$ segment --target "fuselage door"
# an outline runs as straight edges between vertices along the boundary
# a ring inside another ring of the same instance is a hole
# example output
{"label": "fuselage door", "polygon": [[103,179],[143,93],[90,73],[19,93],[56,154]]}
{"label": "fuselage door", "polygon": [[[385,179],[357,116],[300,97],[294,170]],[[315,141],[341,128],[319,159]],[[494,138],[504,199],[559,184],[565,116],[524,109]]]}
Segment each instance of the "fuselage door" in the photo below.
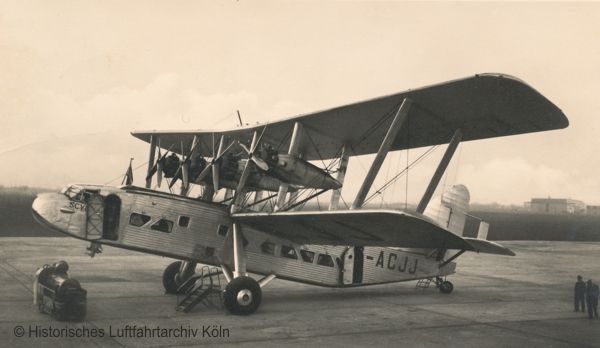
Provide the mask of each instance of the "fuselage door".
{"label": "fuselage door", "polygon": [[351,247],[345,251],[344,256],[343,280],[343,285],[348,285],[353,284],[354,258],[354,249],[355,248]]}
{"label": "fuselage door", "polygon": [[357,284],[361,284],[363,280],[363,273],[364,251],[364,247],[349,247],[344,254],[343,285]]}
{"label": "fuselage door", "polygon": [[86,198],[87,204],[86,211],[87,219],[86,236],[85,238],[89,240],[99,239],[102,238],[103,232],[104,208],[104,202],[103,197],[98,193],[94,192],[86,193]]}

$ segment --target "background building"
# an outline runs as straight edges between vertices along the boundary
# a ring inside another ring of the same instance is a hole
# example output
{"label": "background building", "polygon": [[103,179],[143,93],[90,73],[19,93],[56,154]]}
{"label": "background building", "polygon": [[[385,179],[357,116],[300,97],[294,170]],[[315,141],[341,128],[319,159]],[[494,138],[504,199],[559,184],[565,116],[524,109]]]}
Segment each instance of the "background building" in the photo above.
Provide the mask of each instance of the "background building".
{"label": "background building", "polygon": [[562,198],[532,198],[530,204],[531,212],[537,213],[560,214],[564,213],[573,214],[582,214],[586,213],[586,206],[584,202],[577,200]]}
{"label": "background building", "polygon": [[600,205],[587,205],[586,209],[586,213],[589,215],[600,215]]}

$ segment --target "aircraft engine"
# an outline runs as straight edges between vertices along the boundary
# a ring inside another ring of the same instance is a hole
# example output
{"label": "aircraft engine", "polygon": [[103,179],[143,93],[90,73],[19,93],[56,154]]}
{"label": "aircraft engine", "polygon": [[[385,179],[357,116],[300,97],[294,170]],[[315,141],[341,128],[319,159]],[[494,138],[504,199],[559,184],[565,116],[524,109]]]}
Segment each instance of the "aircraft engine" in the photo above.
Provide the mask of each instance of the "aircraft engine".
{"label": "aircraft engine", "polygon": [[176,174],[181,162],[181,161],[178,156],[174,153],[172,153],[172,154],[166,157],[165,157],[163,166],[162,167],[163,172],[166,178],[173,178]]}
{"label": "aircraft engine", "polygon": [[277,156],[277,165],[270,170],[278,178],[284,182],[308,188],[325,189],[339,189],[342,185],[324,170],[304,160],[292,155],[282,154]]}

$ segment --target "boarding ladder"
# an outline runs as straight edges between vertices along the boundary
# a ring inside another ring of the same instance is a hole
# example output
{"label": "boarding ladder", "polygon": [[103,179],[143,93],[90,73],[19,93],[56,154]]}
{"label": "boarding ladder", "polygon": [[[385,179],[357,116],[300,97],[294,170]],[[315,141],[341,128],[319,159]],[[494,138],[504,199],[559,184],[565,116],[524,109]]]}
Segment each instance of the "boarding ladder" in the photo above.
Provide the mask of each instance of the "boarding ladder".
{"label": "boarding ladder", "polygon": [[221,277],[222,271],[216,267],[203,266],[200,272],[195,274],[184,282],[177,290],[177,293],[183,295],[183,299],[179,302],[180,296],[177,297],[178,303],[176,309],[178,311],[182,311],[186,313],[192,310],[197,304],[202,303],[207,307],[221,308],[222,304]]}
{"label": "boarding ladder", "polygon": [[430,285],[433,280],[433,278],[426,278],[418,280],[415,288],[424,290],[430,287]]}

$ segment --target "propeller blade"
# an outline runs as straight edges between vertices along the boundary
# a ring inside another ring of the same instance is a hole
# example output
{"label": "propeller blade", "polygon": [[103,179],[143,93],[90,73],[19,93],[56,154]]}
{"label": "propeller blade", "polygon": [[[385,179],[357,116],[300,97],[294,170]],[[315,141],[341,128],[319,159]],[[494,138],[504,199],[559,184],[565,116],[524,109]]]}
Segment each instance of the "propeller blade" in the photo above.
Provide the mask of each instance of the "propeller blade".
{"label": "propeller blade", "polygon": [[240,143],[242,147],[247,153],[249,157],[249,162],[250,160],[253,162],[261,169],[265,171],[269,170],[269,166],[262,158],[255,156],[254,152],[255,152],[259,145],[266,130],[267,126],[265,126],[260,134],[257,138],[257,131],[254,132],[250,148],[249,150],[244,144]]}
{"label": "propeller blade", "polygon": [[219,178],[220,167],[217,162],[217,164],[212,164],[212,174],[214,193],[218,192],[219,188],[219,182],[220,176]]}
{"label": "propeller blade", "polygon": [[252,152],[247,148],[249,147],[246,147],[243,143],[239,143],[240,146],[245,150],[247,154],[249,154]]}
{"label": "propeller blade", "polygon": [[221,153],[219,155],[217,158],[217,160],[218,160],[229,151],[229,149],[237,142],[235,141],[234,141],[228,145],[226,149]]}
{"label": "propeller blade", "polygon": [[[260,143],[265,132],[267,128],[267,126],[266,124],[262,131],[258,139],[255,144],[253,143],[252,151],[253,153],[256,149],[256,148]],[[254,143],[254,138],[253,141]]]}
{"label": "propeller blade", "polygon": [[172,188],[174,186],[178,179],[178,177],[173,177],[169,185],[169,188]]}
{"label": "propeller blade", "polygon": [[174,177],[171,181],[169,185],[169,188],[172,188],[175,184],[177,182],[178,178]]}
{"label": "propeller blade", "polygon": [[147,180],[149,180],[157,171],[157,165],[155,164],[151,169],[149,173],[147,174],[146,179]]}
{"label": "propeller blade", "polygon": [[179,179],[181,179],[181,166],[182,168],[184,161],[185,163],[185,153],[183,149],[183,140],[181,143],[181,158],[179,161],[179,166],[177,169],[177,170],[173,176],[173,179],[169,185],[169,188],[172,188]]}
{"label": "propeller blade", "polygon": [[258,140],[257,133],[258,132],[254,131],[253,136],[251,143],[250,149],[248,152],[250,155],[255,151],[258,144]]}
{"label": "propeller blade", "polygon": [[252,164],[253,162],[249,160],[248,160],[244,168],[236,189],[236,198],[244,188],[247,180],[250,173]]}
{"label": "propeller blade", "polygon": [[209,173],[212,166],[212,163],[208,163],[206,166],[200,173],[196,179],[196,181],[202,181],[208,174]]}
{"label": "propeller blade", "polygon": [[223,152],[224,142],[224,136],[221,136],[219,143],[217,154],[217,156],[213,156],[213,162],[215,162],[214,158],[216,157],[220,157],[221,156]]}
{"label": "propeller blade", "polygon": [[189,159],[194,153],[196,151],[199,139],[198,140],[198,136],[195,135],[193,138],[192,144],[189,155],[185,157]]}
{"label": "propeller blade", "polygon": [[[164,160],[164,159],[172,149],[173,145],[172,144],[164,155],[161,155],[160,146],[158,152],[158,157],[156,162],[151,169],[150,174],[146,177],[147,181],[153,175],[156,173],[161,171],[162,166],[160,170],[158,166],[160,161],[165,161]],[[161,165],[164,164],[164,162],[162,162]],[[160,175],[162,176],[162,172]]]}
{"label": "propeller blade", "polygon": [[264,171],[268,171],[269,170],[269,166],[262,158],[254,156],[253,155],[250,159],[261,169]]}
{"label": "propeller blade", "polygon": [[189,187],[189,161],[184,161],[181,168],[182,168],[182,178],[184,187],[187,188]]}
{"label": "propeller blade", "polygon": [[212,133],[212,158],[216,157],[215,156],[215,135],[216,134]]}
{"label": "propeller blade", "polygon": [[162,161],[162,157],[157,163],[157,185],[160,189],[161,186],[163,170],[163,165],[164,161]]}
{"label": "propeller blade", "polygon": [[147,180],[151,179],[154,174],[157,173],[158,169],[158,164],[160,161],[162,157],[160,149],[160,147],[159,146],[158,153],[158,158],[156,162],[152,167],[146,177],[146,181]]}
{"label": "propeller blade", "polygon": [[172,188],[174,186],[178,179],[182,178],[181,177],[182,162],[180,162],[180,164],[169,186],[169,188]]}

